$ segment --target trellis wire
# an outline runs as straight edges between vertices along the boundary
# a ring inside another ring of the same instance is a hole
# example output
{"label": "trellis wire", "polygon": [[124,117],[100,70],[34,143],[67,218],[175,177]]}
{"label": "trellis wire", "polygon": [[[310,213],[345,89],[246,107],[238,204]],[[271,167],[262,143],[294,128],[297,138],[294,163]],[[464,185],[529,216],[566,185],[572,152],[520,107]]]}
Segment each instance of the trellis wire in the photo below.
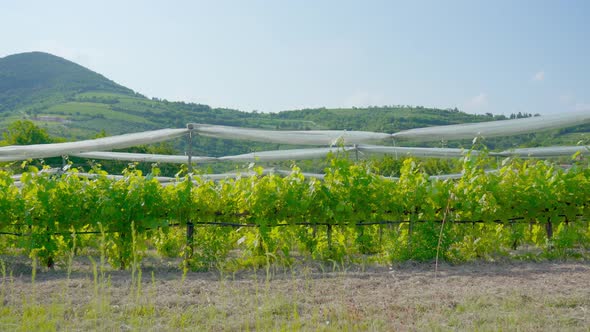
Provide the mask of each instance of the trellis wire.
{"label": "trellis wire", "polygon": [[[241,228],[242,227],[250,227],[254,228],[262,226],[272,228],[277,227],[300,226],[324,226],[347,227],[359,227],[379,225],[397,225],[409,223],[411,220],[379,220],[377,221],[363,221],[354,223],[342,222],[335,223],[323,222],[306,222],[280,223],[264,225],[252,223],[239,223],[211,221],[199,222],[193,221],[193,226],[211,226]],[[453,224],[483,224],[487,223],[507,225],[518,224],[546,224],[546,222],[541,222],[537,220],[528,220],[524,217],[513,217],[513,218],[489,220],[488,221],[480,219],[476,220],[447,220],[446,223]],[[26,236],[37,235],[91,235],[126,232],[115,230],[106,230],[104,231],[82,231],[60,232],[12,232],[0,231],[0,235]],[[173,223],[153,228],[144,228],[141,230],[146,231],[160,229],[164,227],[181,227],[186,225],[179,223]],[[418,219],[411,222],[417,223],[442,223],[444,220],[432,220]],[[8,225],[15,227],[29,226],[22,224]],[[575,215],[579,219],[585,217],[582,215]],[[558,216],[565,218],[565,215]]]}

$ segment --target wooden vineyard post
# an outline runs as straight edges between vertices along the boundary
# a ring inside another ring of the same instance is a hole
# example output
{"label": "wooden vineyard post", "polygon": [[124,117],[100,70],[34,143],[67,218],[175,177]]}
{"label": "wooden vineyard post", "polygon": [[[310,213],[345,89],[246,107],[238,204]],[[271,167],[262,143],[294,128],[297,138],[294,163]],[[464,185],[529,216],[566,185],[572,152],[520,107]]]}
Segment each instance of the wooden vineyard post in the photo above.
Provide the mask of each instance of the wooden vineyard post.
{"label": "wooden vineyard post", "polygon": [[331,249],[332,247],[332,226],[331,224],[327,224],[327,236],[328,248]]}
{"label": "wooden vineyard post", "polygon": [[514,229],[515,227],[513,222],[510,222],[510,228],[512,235],[513,233],[514,239],[514,240],[511,247],[512,247],[512,250],[516,250],[518,247],[518,239],[516,235],[515,236],[515,231]]}
{"label": "wooden vineyard post", "polygon": [[194,225],[190,219],[187,222],[187,227],[186,231],[187,243],[188,250],[186,256],[187,259],[192,257],[193,253],[193,249],[194,229]]}
{"label": "wooden vineyard post", "polygon": [[70,158],[66,155],[63,155],[61,156],[62,160],[62,167],[59,171],[60,174],[66,171],[68,167],[68,158]]}
{"label": "wooden vineyard post", "polygon": [[553,235],[553,229],[552,225],[551,218],[549,217],[545,225],[546,232],[548,241],[549,241],[549,248],[551,249],[553,246],[551,242]]}
{"label": "wooden vineyard post", "polygon": [[412,248],[412,240],[414,219],[414,215],[413,211],[410,215],[408,230],[408,250],[411,255],[413,251]]}
{"label": "wooden vineyard post", "polygon": [[[54,270],[54,266],[55,262],[54,263],[53,255],[50,255],[47,259],[47,268]],[[49,242],[51,241],[51,235],[48,227],[46,227],[46,241]]]}
{"label": "wooden vineyard post", "polygon": [[[189,215],[187,222],[186,236],[187,244],[187,250],[185,255],[185,259],[190,259],[193,255],[194,233],[194,225]],[[193,170],[192,163],[192,155],[193,135],[193,131],[194,127],[193,124],[188,124],[187,127],[189,129],[188,138],[188,148],[187,146],[188,163],[187,167],[188,175],[187,174],[188,181],[192,181],[192,174]]]}
{"label": "wooden vineyard post", "polygon": [[193,132],[192,132],[194,128],[193,124],[188,124],[187,127],[189,130],[188,136],[188,140],[187,144],[188,144],[187,150],[188,162],[187,168],[188,166],[188,173],[189,179],[192,175],[192,170],[193,172],[192,163],[192,154],[193,136]]}
{"label": "wooden vineyard post", "polygon": [[548,218],[547,222],[545,226],[548,240],[551,240],[553,235],[553,230],[552,225],[551,218]]}
{"label": "wooden vineyard post", "polygon": [[[124,255],[122,250],[119,250],[119,261],[120,265],[119,269],[122,271],[123,270],[125,270],[126,266],[126,261],[125,263]],[[126,237],[126,235],[124,231],[120,231],[119,235],[121,239],[125,239]],[[121,241],[123,244],[125,240],[121,240]]]}

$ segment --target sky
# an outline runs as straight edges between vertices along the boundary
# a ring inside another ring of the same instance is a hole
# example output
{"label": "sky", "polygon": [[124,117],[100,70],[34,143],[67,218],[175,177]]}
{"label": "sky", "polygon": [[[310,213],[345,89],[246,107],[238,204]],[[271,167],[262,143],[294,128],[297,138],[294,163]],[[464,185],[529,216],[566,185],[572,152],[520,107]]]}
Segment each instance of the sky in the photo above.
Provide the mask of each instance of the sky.
{"label": "sky", "polygon": [[404,105],[459,109],[466,112],[504,114],[521,112],[547,114],[590,110],[590,0],[552,1],[535,0],[453,1],[391,1],[303,0],[131,1],[0,0],[0,57],[22,52],[45,51],[74,61],[144,95],[174,101],[193,102],[248,111],[273,112],[305,108]]}

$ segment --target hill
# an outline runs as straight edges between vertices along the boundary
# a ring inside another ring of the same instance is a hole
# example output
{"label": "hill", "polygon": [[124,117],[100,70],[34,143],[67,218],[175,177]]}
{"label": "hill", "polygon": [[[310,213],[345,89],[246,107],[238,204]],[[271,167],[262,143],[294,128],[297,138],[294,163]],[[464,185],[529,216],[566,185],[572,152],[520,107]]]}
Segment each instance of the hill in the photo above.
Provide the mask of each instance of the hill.
{"label": "hill", "polygon": [[[200,104],[168,101],[155,98],[149,99],[90,70],[65,59],[47,53],[33,52],[8,56],[0,59],[0,131],[13,121],[20,119],[27,119],[46,129],[50,134],[70,140],[92,137],[104,130],[110,135],[169,127],[184,127],[186,123],[191,122],[278,129],[338,129],[392,132],[418,127],[503,119],[504,116],[466,114],[456,109],[447,110],[419,107],[395,106],[343,109],[307,109],[267,114],[242,112],[237,110],[214,108]],[[278,146],[200,138],[196,144],[198,153],[218,155],[248,152],[254,150],[274,148]],[[575,144],[581,136],[571,131],[588,131],[586,126],[537,136],[529,135],[504,141],[500,138],[491,142],[492,146],[504,147],[527,141],[529,145],[545,144],[549,141],[560,141]]]}
{"label": "hill", "polygon": [[126,95],[134,95],[133,91],[115,83],[101,75],[72,62],[50,54],[39,52],[33,52],[8,56],[0,59],[0,113],[34,103],[54,104],[62,102],[75,95],[89,91],[102,91]]}

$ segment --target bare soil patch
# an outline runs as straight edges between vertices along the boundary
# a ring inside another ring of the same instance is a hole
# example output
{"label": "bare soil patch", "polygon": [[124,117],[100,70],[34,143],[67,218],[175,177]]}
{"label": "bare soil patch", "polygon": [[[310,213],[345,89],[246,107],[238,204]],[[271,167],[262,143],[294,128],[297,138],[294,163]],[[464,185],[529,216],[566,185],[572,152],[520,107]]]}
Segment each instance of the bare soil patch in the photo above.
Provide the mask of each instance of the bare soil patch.
{"label": "bare soil patch", "polygon": [[[274,268],[228,274],[213,272],[200,273],[190,272],[183,276],[182,272],[164,267],[146,267],[141,269],[141,288],[136,283],[138,272],[133,278],[130,271],[106,271],[103,279],[100,273],[95,274],[86,262],[78,262],[74,272],[68,277],[65,271],[38,272],[33,284],[30,272],[17,261],[6,265],[14,271],[3,279],[3,304],[15,317],[24,312],[28,304],[46,308],[65,307],[62,311],[56,309],[60,328],[75,330],[93,329],[116,330],[410,330],[511,330],[544,331],[566,330],[585,331],[590,330],[590,262],[544,262],[511,262],[452,265],[442,264],[435,276],[433,264],[405,264],[389,267],[330,269],[320,266],[301,266],[292,269]],[[8,319],[0,319],[0,327],[3,331],[12,326]]]}

